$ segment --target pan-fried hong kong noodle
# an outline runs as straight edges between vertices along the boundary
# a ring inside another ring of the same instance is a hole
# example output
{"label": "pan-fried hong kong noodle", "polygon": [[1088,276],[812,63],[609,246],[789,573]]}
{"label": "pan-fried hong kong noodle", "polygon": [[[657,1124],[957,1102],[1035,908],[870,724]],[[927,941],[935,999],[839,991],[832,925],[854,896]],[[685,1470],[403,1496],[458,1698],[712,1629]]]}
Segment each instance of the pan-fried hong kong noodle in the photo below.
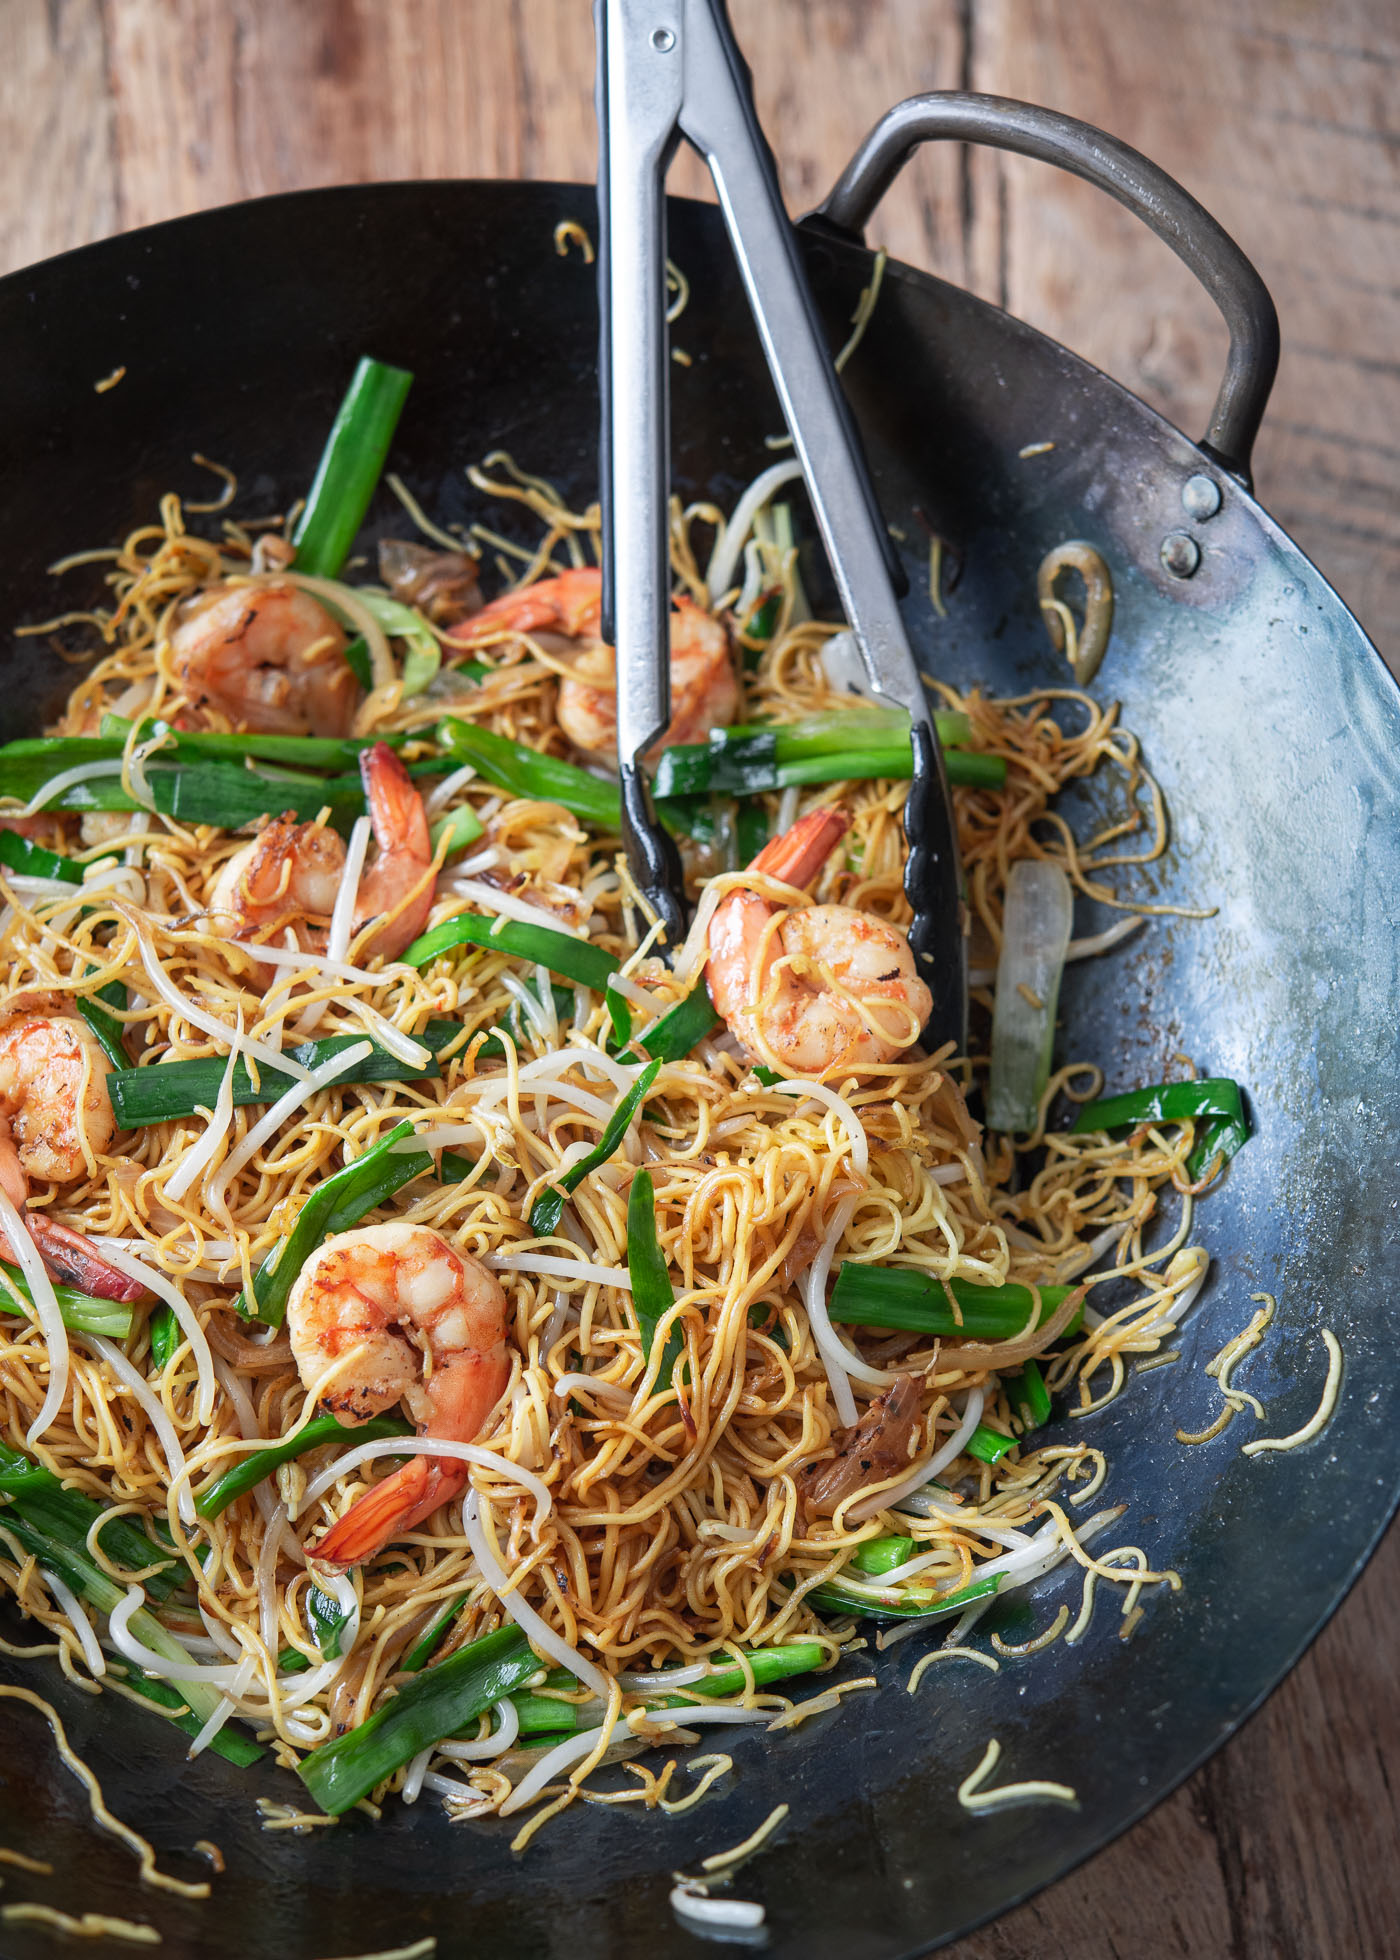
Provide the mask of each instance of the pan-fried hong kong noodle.
{"label": "pan-fried hong kong noodle", "polygon": [[[409,378],[364,362],[307,501],[286,519],[245,510],[236,482],[54,569],[106,582],[100,605],[30,628],[85,661],[50,732],[0,750],[0,1415],[0,1577],[69,1675],[130,1698],[256,1773],[271,1818],[293,1824],[433,1792],[455,1817],[499,1811],[522,1837],[570,1800],[692,1801],[718,1726],[791,1724],[862,1678],[857,1654],[878,1636],[961,1642],[995,1600],[1072,1558],[1135,1614],[1179,1579],[1106,1534],[1121,1512],[1091,1422],[1044,1426],[1103,1406],[1189,1309],[1207,1272],[1192,1207],[1246,1133],[1236,1085],[1193,1075],[1107,1099],[1091,1057],[1050,1064],[1064,962],[1105,954],[1152,910],[1136,880],[1167,843],[1163,802],[1115,708],[1068,684],[1009,701],[932,684],[966,872],[974,1011],[971,1056],[921,1046],[930,998],[903,933],[908,718],[862,695],[850,636],[809,613],[781,462],[730,506],[673,510],[672,724],[654,760],[657,808],[680,842],[694,914],[685,944],[667,947],[620,854],[613,653],[601,640],[597,519],[501,452],[471,471],[479,521],[447,533],[395,478],[400,535],[351,555]],[[1117,810],[1095,835],[1074,833],[1056,793],[1092,776]],[[1058,647],[1079,645],[1053,562],[1043,583]]]}

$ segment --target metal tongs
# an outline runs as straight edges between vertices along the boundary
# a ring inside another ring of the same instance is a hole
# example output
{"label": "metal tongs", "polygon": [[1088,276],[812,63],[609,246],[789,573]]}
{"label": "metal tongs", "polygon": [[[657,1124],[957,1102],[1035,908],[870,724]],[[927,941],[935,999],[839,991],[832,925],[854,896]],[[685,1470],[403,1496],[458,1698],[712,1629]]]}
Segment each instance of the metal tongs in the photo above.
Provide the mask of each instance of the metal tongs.
{"label": "metal tongs", "polygon": [[928,703],[895,596],[902,576],[811,296],[753,102],[750,77],[720,0],[595,0],[597,63],[601,423],[600,474],[603,532],[603,634],[617,649],[618,735],[624,844],[636,885],[665,924],[668,946],[677,948],[686,928],[679,853],[652,806],[642,761],[670,722],[669,367],[666,315],[666,169],[682,135],[701,153],[713,177],[748,298],[844,607],[874,694],[911,714],[914,775],[904,815],[908,854],[904,886],[914,912],[909,941],[934,1000],[924,1040],[965,1046],[967,981],[959,866],[951,798]]}

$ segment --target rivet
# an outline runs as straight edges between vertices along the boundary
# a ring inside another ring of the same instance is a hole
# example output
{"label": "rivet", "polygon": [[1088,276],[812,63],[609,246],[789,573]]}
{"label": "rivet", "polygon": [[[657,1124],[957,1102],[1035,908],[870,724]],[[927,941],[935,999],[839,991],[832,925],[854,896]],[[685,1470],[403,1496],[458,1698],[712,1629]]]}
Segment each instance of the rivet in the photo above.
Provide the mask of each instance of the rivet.
{"label": "rivet", "polygon": [[671,51],[675,44],[675,36],[672,30],[663,26],[655,29],[651,36],[651,44],[656,51],[663,53]]}
{"label": "rivet", "polygon": [[1204,474],[1195,474],[1188,479],[1183,486],[1181,494],[1182,505],[1188,516],[1199,522],[1207,521],[1219,511],[1222,501],[1221,489],[1214,479]]}
{"label": "rivet", "polygon": [[1194,575],[1200,563],[1201,554],[1199,544],[1185,532],[1175,532],[1167,535],[1162,542],[1160,553],[1161,562],[1166,571],[1175,578],[1187,579]]}

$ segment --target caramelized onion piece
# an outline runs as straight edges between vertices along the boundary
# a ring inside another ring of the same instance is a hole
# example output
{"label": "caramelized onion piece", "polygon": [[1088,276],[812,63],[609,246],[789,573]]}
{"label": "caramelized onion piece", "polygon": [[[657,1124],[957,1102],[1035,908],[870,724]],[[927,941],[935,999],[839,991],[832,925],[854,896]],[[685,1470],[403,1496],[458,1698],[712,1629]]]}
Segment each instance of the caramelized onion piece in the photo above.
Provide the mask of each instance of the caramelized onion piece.
{"label": "caramelized onion piece", "polygon": [[438,626],[447,627],[479,611],[482,604],[477,561],[468,553],[437,550],[409,541],[391,539],[381,541],[378,550],[379,574],[395,598],[417,608]]}
{"label": "caramelized onion piece", "polygon": [[801,1471],[796,1482],[808,1513],[831,1516],[842,1501],[864,1487],[883,1482],[909,1469],[912,1445],[921,1425],[919,1377],[902,1374],[885,1392],[872,1401],[859,1421],[848,1430],[837,1456]]}

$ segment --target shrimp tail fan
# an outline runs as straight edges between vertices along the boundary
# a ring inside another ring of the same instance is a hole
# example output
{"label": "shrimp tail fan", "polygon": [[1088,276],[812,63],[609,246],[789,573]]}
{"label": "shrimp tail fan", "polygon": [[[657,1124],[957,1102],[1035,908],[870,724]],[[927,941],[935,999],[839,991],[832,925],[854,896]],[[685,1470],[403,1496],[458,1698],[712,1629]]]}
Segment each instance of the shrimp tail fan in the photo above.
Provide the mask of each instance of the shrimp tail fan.
{"label": "shrimp tail fan", "polygon": [[390,1541],[416,1526],[459,1492],[467,1481],[469,1467],[462,1462],[415,1455],[357,1500],[319,1541],[310,1556],[317,1565],[343,1571],[366,1562]]}

